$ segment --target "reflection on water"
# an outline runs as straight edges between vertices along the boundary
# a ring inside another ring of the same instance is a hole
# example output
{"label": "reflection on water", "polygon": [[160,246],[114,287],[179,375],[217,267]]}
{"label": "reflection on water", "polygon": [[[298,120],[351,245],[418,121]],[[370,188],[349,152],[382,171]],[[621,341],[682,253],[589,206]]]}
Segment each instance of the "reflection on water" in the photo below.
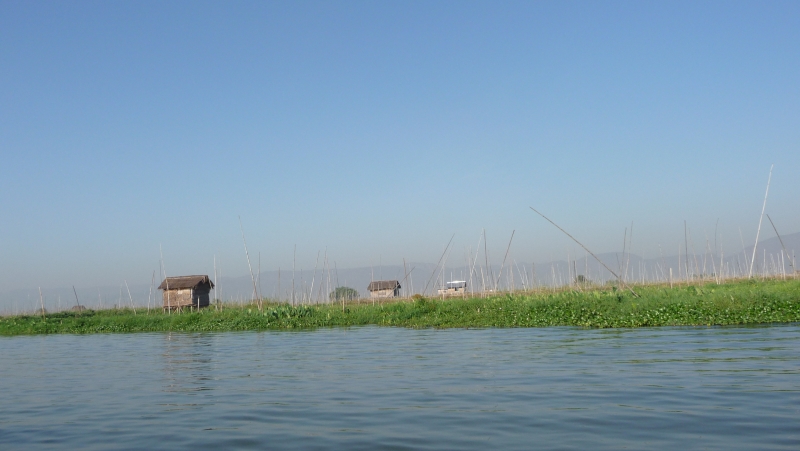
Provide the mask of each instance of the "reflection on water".
{"label": "reflection on water", "polygon": [[163,376],[164,392],[189,393],[201,391],[212,390],[213,385],[209,382],[213,379],[213,352],[211,338],[207,335],[197,335],[168,333],[163,335],[163,349],[161,353],[162,361],[160,367]]}
{"label": "reflection on water", "polygon": [[111,449],[336,449],[528,449],[532,448],[599,449],[800,449],[800,325],[763,327],[584,330],[572,328],[462,330],[416,330],[374,327],[283,333],[158,334],[14,337],[0,340],[0,448]]}

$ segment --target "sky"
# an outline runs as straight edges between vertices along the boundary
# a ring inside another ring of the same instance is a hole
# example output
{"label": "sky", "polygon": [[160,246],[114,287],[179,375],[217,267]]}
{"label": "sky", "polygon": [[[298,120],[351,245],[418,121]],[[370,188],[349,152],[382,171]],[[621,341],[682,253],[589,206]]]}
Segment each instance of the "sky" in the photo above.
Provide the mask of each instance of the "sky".
{"label": "sky", "polygon": [[[161,264],[168,275],[219,273],[232,277],[248,274],[242,230],[254,269],[313,268],[319,252],[342,268],[409,262],[436,263],[452,236],[455,260],[475,253],[485,229],[490,261],[500,262],[513,232],[512,252],[519,261],[562,259],[578,246],[528,208],[537,208],[597,253],[618,251],[633,225],[632,250],[639,255],[675,254],[684,237],[684,220],[698,248],[713,239],[732,252],[754,243],[770,168],[774,164],[766,209],[781,234],[800,233],[800,2],[473,2],[461,1],[125,2],[5,1],[0,2],[0,280],[3,289],[118,284],[123,280],[147,283]],[[775,236],[765,219],[761,238]]]}

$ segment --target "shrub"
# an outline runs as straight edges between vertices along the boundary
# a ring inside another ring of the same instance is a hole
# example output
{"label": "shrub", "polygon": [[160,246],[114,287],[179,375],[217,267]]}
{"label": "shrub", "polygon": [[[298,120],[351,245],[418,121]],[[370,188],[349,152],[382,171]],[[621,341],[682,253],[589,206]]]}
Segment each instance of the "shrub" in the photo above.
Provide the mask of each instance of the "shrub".
{"label": "shrub", "polygon": [[329,294],[329,299],[337,301],[346,300],[354,300],[359,298],[359,294],[357,290],[349,287],[338,287]]}

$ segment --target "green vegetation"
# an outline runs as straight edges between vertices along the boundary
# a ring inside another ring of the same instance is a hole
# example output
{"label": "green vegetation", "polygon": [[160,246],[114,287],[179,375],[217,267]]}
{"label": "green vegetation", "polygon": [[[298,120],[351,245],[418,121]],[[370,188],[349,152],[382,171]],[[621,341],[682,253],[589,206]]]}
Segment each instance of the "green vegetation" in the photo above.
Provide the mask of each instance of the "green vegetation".
{"label": "green vegetation", "polygon": [[337,287],[334,291],[329,294],[329,299],[337,301],[345,300],[347,301],[359,299],[359,295],[358,291],[350,287],[345,287]]}
{"label": "green vegetation", "polygon": [[213,307],[199,311],[167,314],[159,310],[148,313],[139,309],[137,314],[130,310],[112,310],[73,312],[0,318],[0,335],[63,333],[95,333],[173,331],[233,331],[279,329],[304,329],[325,327],[369,325],[412,327],[416,328],[581,326],[596,328],[695,325],[729,325],[800,322],[800,280],[748,280],[715,285],[670,287],[658,286],[637,286],[638,299],[629,292],[608,287],[587,291],[505,294],[484,298],[455,298],[446,300],[422,298],[373,305],[356,303],[293,307],[285,304],[264,304],[262,311],[254,304],[247,306],[224,306],[220,311]]}

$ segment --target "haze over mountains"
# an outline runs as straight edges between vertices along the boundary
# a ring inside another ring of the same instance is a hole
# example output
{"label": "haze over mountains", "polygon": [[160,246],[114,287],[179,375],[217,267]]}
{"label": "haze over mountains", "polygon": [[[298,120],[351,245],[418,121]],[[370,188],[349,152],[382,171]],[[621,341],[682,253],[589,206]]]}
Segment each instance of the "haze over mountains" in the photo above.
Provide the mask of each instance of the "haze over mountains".
{"label": "haze over mountains", "polygon": [[[449,254],[443,264],[407,262],[405,268],[401,265],[381,265],[372,267],[340,268],[331,265],[323,271],[322,264],[316,269],[280,270],[266,271],[254,275],[259,293],[264,297],[289,301],[302,302],[320,302],[327,300],[327,294],[337,286],[347,286],[355,289],[364,297],[368,296],[367,285],[373,280],[401,280],[401,294],[406,296],[416,293],[434,294],[443,283],[452,280],[467,280],[471,291],[565,285],[580,275],[594,283],[603,283],[615,277],[585,252],[562,259],[535,263],[515,261],[512,249],[505,264],[490,264],[487,269],[480,254],[474,262],[473,272],[465,263],[454,263]],[[747,275],[753,245],[734,253],[714,253],[713,243],[699,245],[689,245],[689,255],[677,255],[677,249],[662,257],[644,259],[635,254],[611,253],[597,254],[603,263],[627,281],[669,280],[670,268],[674,280],[686,278],[687,261],[690,276],[722,274],[727,277]],[[89,307],[136,306],[159,305],[161,292],[154,288],[162,281],[157,276],[153,288],[148,284],[123,282],[118,286],[80,287],[43,288],[41,292],[47,311],[64,310],[76,304],[76,293],[80,303]],[[782,236],[786,252],[776,236],[759,241],[754,267],[754,274],[790,274],[800,248],[800,232]],[[41,307],[37,286],[26,289],[0,292],[0,314],[31,311]],[[253,281],[249,275],[219,277],[216,296],[228,301],[243,301],[253,297]],[[719,270],[721,261],[725,269]]]}

